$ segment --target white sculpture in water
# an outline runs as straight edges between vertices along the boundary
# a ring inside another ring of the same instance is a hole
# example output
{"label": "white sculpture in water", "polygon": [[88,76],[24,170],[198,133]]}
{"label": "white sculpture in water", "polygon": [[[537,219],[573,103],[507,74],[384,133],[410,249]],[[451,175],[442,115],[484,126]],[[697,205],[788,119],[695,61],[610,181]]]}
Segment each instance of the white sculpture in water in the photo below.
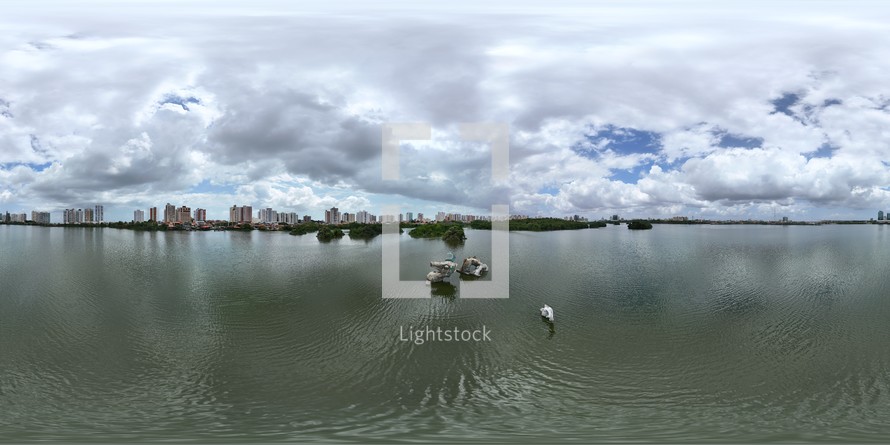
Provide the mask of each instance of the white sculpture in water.
{"label": "white sculpture in water", "polygon": [[553,322],[555,318],[553,308],[546,304],[544,304],[544,306],[540,309],[541,313],[541,316],[546,318],[550,321]]}
{"label": "white sculpture in water", "polygon": [[480,261],[479,259],[474,256],[466,258],[463,262],[462,265],[458,272],[462,274],[478,276],[481,276],[481,273],[488,270],[488,266]]}
{"label": "white sculpture in water", "polygon": [[436,270],[430,271],[426,277],[427,281],[431,283],[443,281],[446,278],[450,277],[452,273],[456,270],[457,264],[453,261],[455,258],[453,253],[449,252],[448,256],[445,261],[431,261],[429,265]]}
{"label": "white sculpture in water", "polygon": [[455,257],[450,251],[445,261],[431,261],[430,266],[435,269],[427,274],[426,278],[428,282],[433,283],[443,281],[451,276],[454,270],[461,274],[479,276],[484,272],[488,270],[488,266],[474,256],[466,258],[459,269],[454,261]]}

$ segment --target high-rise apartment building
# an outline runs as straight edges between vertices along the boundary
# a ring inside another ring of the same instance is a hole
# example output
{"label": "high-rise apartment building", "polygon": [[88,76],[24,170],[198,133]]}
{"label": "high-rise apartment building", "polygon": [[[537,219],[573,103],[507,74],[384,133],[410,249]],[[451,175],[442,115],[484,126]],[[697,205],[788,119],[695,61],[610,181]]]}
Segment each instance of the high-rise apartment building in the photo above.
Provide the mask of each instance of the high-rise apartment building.
{"label": "high-rise apartment building", "polygon": [[286,213],[282,212],[277,214],[277,220],[276,222],[288,224],[295,224],[299,222],[298,215],[292,212]]}
{"label": "high-rise apartment building", "polygon": [[235,223],[252,222],[252,206],[240,206],[233,205],[230,209],[229,222]]}
{"label": "high-rise apartment building", "polygon": [[94,206],[93,217],[93,222],[100,223],[104,222],[104,206],[98,204]]}
{"label": "high-rise apartment building", "polygon": [[259,209],[258,215],[258,219],[260,223],[270,223],[277,222],[277,218],[278,212],[270,208]]}
{"label": "high-rise apartment building", "polygon": [[138,210],[138,209],[134,211],[134,216],[133,221],[138,223],[140,222],[144,222],[144,217],[145,215],[143,210]]}
{"label": "high-rise apartment building", "polygon": [[195,221],[202,221],[202,222],[207,220],[206,209],[197,208],[194,213],[194,217]]}
{"label": "high-rise apartment building", "polygon": [[191,223],[191,211],[190,207],[186,206],[180,206],[176,211],[176,217],[175,222],[180,223]]}
{"label": "high-rise apartment building", "polygon": [[176,206],[169,203],[165,204],[164,216],[164,220],[163,218],[164,223],[170,223],[176,221]]}
{"label": "high-rise apartment building", "polygon": [[258,210],[258,221],[261,223],[282,223],[287,222],[291,215],[295,215],[293,217],[294,221],[296,218],[296,213],[287,214],[281,212],[281,213],[271,208],[266,208]]}
{"label": "high-rise apartment building", "polygon": [[325,210],[325,224],[339,224],[341,219],[341,215],[339,209],[333,206],[330,210]]}
{"label": "high-rise apartment building", "polygon": [[32,211],[31,216],[32,221],[38,224],[50,224],[51,217],[49,212]]}
{"label": "high-rise apartment building", "polygon": [[157,207],[153,207],[149,209],[149,220],[151,221],[158,222],[158,209]]}
{"label": "high-rise apartment building", "polygon": [[408,222],[412,222],[413,220],[413,213],[411,212],[407,212],[406,215],[406,221]]}

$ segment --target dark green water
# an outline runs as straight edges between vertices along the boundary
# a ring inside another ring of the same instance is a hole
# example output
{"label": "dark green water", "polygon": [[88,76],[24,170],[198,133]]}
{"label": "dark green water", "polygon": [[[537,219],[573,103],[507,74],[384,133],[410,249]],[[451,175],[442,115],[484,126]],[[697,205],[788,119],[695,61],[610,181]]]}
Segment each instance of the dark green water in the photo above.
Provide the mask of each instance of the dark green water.
{"label": "dark green water", "polygon": [[[259,441],[482,441],[537,442],[634,440],[641,441],[890,441],[890,226],[746,227],[660,226],[642,233],[618,227],[570,232],[511,233],[511,295],[507,300],[461,300],[459,288],[437,286],[428,300],[385,300],[381,298],[381,240],[320,243],[311,235],[296,238],[282,233],[143,233],[127,231],[0,226],[0,441],[54,440],[119,441],[148,440]],[[421,345],[400,341],[400,326],[480,329],[490,329],[492,342],[428,343]],[[402,235],[402,279],[423,279],[428,260],[441,258],[449,250],[441,241],[417,240]],[[454,254],[490,257],[490,232],[469,231],[467,244]],[[556,308],[557,322],[552,330],[536,313],[543,302]]]}

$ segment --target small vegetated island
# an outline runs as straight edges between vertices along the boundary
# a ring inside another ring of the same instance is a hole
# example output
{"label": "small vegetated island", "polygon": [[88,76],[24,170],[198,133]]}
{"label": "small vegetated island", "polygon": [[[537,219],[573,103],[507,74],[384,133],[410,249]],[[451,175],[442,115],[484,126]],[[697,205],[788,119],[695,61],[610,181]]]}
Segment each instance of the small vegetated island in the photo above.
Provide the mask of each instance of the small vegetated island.
{"label": "small vegetated island", "polygon": [[628,223],[628,229],[633,230],[648,230],[653,228],[653,226],[650,222],[643,220],[633,220]]}
{"label": "small vegetated island", "polygon": [[412,238],[440,238],[447,242],[456,243],[463,242],[466,238],[462,225],[457,223],[433,223],[420,225],[413,229],[409,234]]}
{"label": "small vegetated island", "polygon": [[462,243],[466,238],[462,225],[454,225],[448,229],[442,237],[442,238],[446,243],[453,244]]}
{"label": "small vegetated island", "polygon": [[316,237],[320,240],[330,240],[336,238],[340,238],[344,236],[344,230],[348,229],[348,235],[350,239],[360,239],[367,240],[383,234],[382,224],[371,224],[353,223],[337,225],[338,226],[319,224],[315,222],[308,222],[293,226],[289,233],[296,236],[304,235],[308,233],[317,232]]}
{"label": "small vegetated island", "polygon": [[371,239],[382,234],[382,224],[369,224],[351,223],[342,227],[350,229],[348,235],[351,239],[365,239],[363,240]]}
{"label": "small vegetated island", "polygon": [[319,230],[320,225],[314,222],[307,222],[305,223],[298,224],[293,227],[289,233],[292,235],[304,235],[308,233],[315,232]]}
{"label": "small vegetated island", "polygon": [[318,232],[316,236],[318,240],[323,241],[329,241],[336,238],[342,238],[344,235],[344,233],[340,227],[334,226],[330,226],[326,225],[318,228]]}
{"label": "small vegetated island", "polygon": [[165,225],[160,225],[153,221],[147,221],[143,222],[115,222],[107,223],[107,228],[126,229],[138,231],[147,231],[151,232],[162,231],[167,231],[168,227]]}
{"label": "small vegetated island", "polygon": [[[509,221],[509,231],[544,231],[575,230],[606,227],[606,223],[601,221],[581,221],[567,220],[555,218],[529,218],[525,219],[515,219]],[[490,221],[482,220],[475,220],[470,223],[471,228],[479,230],[491,230],[492,225]]]}

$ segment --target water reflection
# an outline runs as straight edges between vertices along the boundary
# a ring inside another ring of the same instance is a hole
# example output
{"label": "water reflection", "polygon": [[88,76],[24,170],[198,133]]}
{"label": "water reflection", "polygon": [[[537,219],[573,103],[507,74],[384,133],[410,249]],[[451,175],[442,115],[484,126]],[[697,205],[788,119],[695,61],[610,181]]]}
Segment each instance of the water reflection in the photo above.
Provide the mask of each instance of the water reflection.
{"label": "water reflection", "polygon": [[547,318],[543,316],[541,316],[541,320],[548,326],[548,339],[552,339],[556,332],[555,327],[555,323],[551,321]]}
{"label": "water reflection", "polygon": [[[167,441],[185,438],[200,441],[439,441],[563,442],[583,438],[592,441],[750,441],[780,437],[794,442],[828,436],[843,441],[887,441],[884,419],[890,416],[890,328],[888,227],[769,228],[657,226],[653,231],[635,232],[622,227],[557,233],[510,233],[510,299],[460,299],[460,285],[479,278],[468,276],[430,285],[429,299],[383,299],[380,290],[381,236],[370,241],[343,238],[327,245],[314,237],[262,232],[156,233],[105,230],[0,227],[0,408],[0,441],[93,440],[100,424],[102,441]],[[465,245],[452,250],[440,240],[401,239],[400,278],[421,281],[434,261],[450,250],[458,257],[491,258],[489,231],[469,231]],[[421,345],[400,340],[401,327],[420,329],[491,330],[492,341],[428,341]],[[542,318],[547,333],[535,322],[533,310],[545,301],[560,310],[560,338],[555,340],[556,324]]]}
{"label": "water reflection", "polygon": [[444,240],[444,244],[450,248],[455,249],[456,249],[463,246],[465,241],[461,240]]}
{"label": "water reflection", "polygon": [[457,294],[457,287],[448,282],[442,281],[444,282],[430,283],[431,295],[434,296],[449,297],[454,298]]}

